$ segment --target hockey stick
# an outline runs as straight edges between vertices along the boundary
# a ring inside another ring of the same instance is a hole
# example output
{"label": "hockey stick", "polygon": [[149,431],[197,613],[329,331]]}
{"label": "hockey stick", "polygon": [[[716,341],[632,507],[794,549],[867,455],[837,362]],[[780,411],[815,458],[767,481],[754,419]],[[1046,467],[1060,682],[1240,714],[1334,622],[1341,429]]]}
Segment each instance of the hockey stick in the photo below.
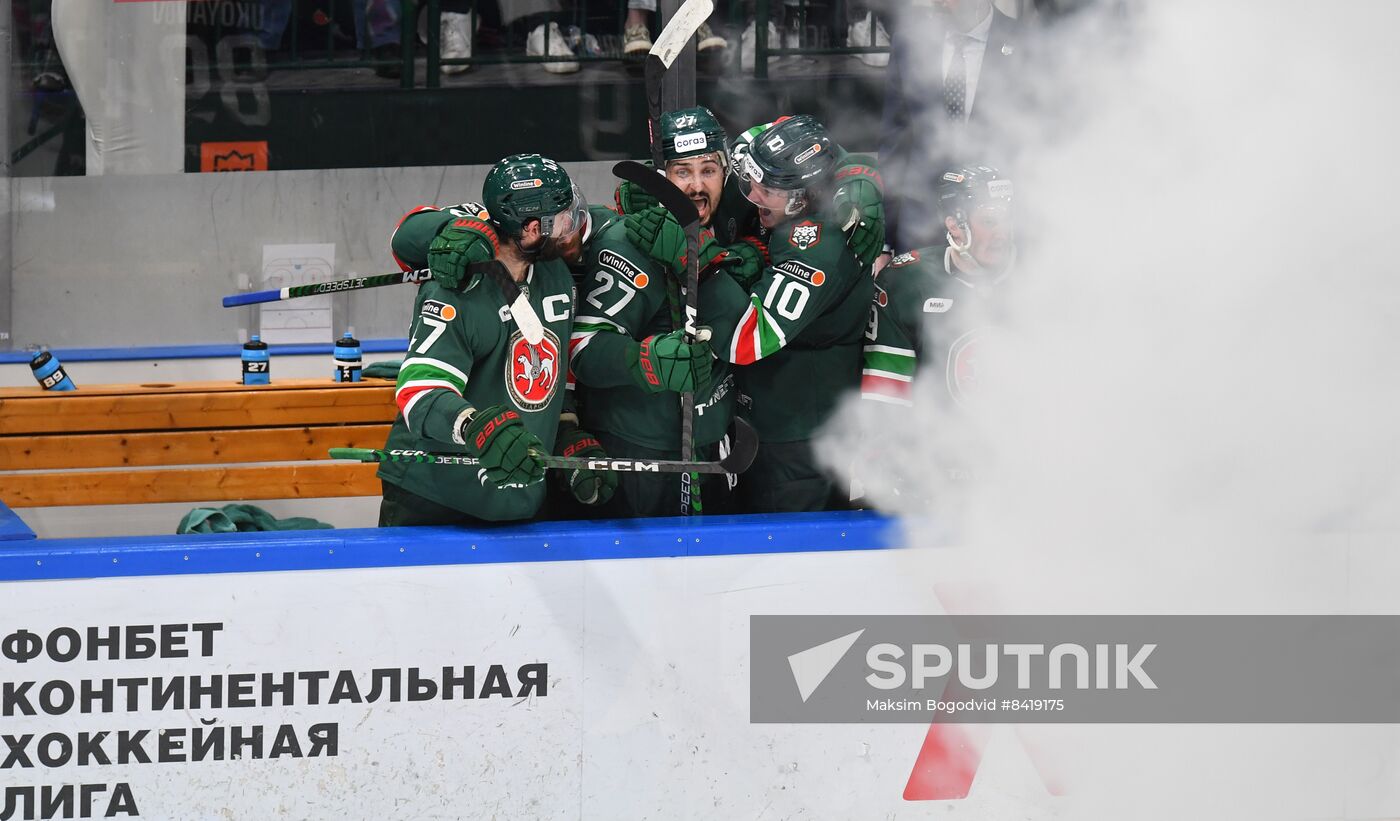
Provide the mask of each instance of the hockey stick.
{"label": "hockey stick", "polygon": [[[715,462],[700,462],[684,460],[654,460],[607,458],[596,459],[535,455],[549,469],[581,469],[644,473],[703,473],[707,474],[742,473],[752,464],[759,444],[756,432],[744,420],[736,419],[731,429],[732,447],[727,455]],[[332,459],[342,459],[363,462],[405,462],[474,467],[480,464],[479,458],[460,454],[431,453],[420,451],[391,451],[363,448],[331,448],[328,453]]]}
{"label": "hockey stick", "polygon": [[273,302],[312,296],[373,288],[391,285],[425,282],[433,278],[428,268],[409,271],[361,277],[231,295],[223,297],[222,306],[226,308]]}
{"label": "hockey stick", "polygon": [[[623,161],[613,166],[614,175],[637,185],[660,202],[680,223],[686,235],[687,257],[683,323],[684,337],[689,344],[695,342],[697,331],[697,315],[700,218],[695,204],[667,178],[639,163],[632,161]],[[693,459],[694,393],[689,391],[681,394],[681,419],[682,429],[681,456],[683,461]],[[693,483],[683,482],[681,505],[687,515],[692,512],[691,493]]]}
{"label": "hockey stick", "polygon": [[[665,169],[660,122],[662,111],[662,86],[666,73],[713,12],[713,0],[685,0],[667,23],[649,51],[644,68],[644,86],[647,97],[649,146],[655,170],[648,180],[632,177],[626,177],[651,193],[671,211],[684,226],[691,224],[682,218],[682,212],[654,193],[658,175]],[[693,218],[694,230],[686,229],[689,264],[687,273],[682,324],[687,342],[693,342],[696,331],[696,292],[698,285],[698,214]],[[681,398],[682,428],[681,456],[684,461],[693,458],[693,438],[694,392],[683,392]],[[682,481],[681,502],[684,515],[691,515],[699,505],[698,488],[693,481]],[[681,193],[662,175],[664,187]],[[694,206],[682,195],[678,198],[690,207],[690,213],[694,214]],[[692,489],[697,492],[692,503]]]}
{"label": "hockey stick", "polygon": [[658,171],[664,168],[660,127],[662,81],[665,75],[680,54],[714,11],[713,0],[685,0],[665,26],[649,51],[644,68],[644,84],[647,97],[649,140],[652,158]]}
{"label": "hockey stick", "polygon": [[[379,287],[390,285],[427,282],[433,278],[430,270],[426,268],[403,272],[368,276],[225,296],[222,301],[223,307],[234,307]],[[478,274],[489,276],[497,282],[510,308],[510,313],[528,344],[537,345],[544,337],[543,326],[528,300],[500,261],[495,259],[467,265],[468,277]]]}

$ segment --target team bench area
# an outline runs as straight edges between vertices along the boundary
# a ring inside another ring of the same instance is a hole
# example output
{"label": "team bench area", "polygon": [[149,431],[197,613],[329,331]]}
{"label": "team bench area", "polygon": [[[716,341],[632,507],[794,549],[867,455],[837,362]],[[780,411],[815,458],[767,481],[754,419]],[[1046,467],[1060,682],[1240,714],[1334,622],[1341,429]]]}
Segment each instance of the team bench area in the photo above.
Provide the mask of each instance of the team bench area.
{"label": "team bench area", "polygon": [[330,461],[326,452],[333,447],[382,447],[395,414],[393,382],[334,383],[324,379],[290,379],[256,387],[227,382],[84,386],[74,392],[46,392],[37,387],[0,389],[0,500],[11,508],[366,496],[380,494],[375,465]]}

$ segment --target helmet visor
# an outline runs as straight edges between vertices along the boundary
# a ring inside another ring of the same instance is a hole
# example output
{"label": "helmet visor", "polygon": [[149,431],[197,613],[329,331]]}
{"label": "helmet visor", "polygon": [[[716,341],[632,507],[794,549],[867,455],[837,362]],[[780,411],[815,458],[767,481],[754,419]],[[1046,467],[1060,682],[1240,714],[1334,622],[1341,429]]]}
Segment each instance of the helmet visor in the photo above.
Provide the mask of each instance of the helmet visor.
{"label": "helmet visor", "polygon": [[577,185],[572,185],[572,201],[564,210],[555,214],[548,220],[549,232],[543,243],[542,255],[546,258],[560,258],[572,265],[582,261],[584,239],[589,229],[589,216],[587,202]]}
{"label": "helmet visor", "polygon": [[577,185],[572,185],[572,201],[565,209],[553,215],[550,221],[549,238],[557,241],[566,239],[574,234],[580,234],[587,226],[588,217],[587,202]]}

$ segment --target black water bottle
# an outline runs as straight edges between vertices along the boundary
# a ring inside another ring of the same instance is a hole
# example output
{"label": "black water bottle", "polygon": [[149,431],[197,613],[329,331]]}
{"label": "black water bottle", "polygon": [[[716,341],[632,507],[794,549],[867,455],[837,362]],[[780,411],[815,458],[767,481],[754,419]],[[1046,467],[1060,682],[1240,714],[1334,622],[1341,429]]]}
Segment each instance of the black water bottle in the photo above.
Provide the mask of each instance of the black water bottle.
{"label": "black water bottle", "polygon": [[341,338],[335,341],[334,348],[335,369],[334,376],[334,382],[361,382],[362,362],[362,349],[359,341],[352,336],[351,332],[345,332]]}

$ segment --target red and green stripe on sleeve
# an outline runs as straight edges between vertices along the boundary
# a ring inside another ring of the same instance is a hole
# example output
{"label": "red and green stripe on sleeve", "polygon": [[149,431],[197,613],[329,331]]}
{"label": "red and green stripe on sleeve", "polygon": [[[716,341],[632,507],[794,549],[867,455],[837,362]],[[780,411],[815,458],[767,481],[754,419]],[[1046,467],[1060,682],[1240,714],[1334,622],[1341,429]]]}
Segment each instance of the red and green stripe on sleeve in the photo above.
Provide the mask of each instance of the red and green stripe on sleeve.
{"label": "red and green stripe on sleeve", "polygon": [[438,359],[422,356],[405,359],[400,367],[395,396],[397,406],[410,430],[421,429],[415,422],[413,411],[419,404],[421,399],[434,390],[448,390],[461,397],[465,390],[468,379],[467,374],[451,364]]}
{"label": "red and green stripe on sleeve", "polygon": [[911,349],[879,344],[867,344],[864,348],[864,362],[862,371],[861,394],[863,399],[902,405],[911,405],[911,386],[916,364],[916,352]]}
{"label": "red and green stripe on sleeve", "polygon": [[778,323],[763,306],[761,299],[756,295],[751,295],[749,307],[743,315],[731,342],[729,360],[736,365],[747,365],[775,353],[787,344],[786,335]]}

